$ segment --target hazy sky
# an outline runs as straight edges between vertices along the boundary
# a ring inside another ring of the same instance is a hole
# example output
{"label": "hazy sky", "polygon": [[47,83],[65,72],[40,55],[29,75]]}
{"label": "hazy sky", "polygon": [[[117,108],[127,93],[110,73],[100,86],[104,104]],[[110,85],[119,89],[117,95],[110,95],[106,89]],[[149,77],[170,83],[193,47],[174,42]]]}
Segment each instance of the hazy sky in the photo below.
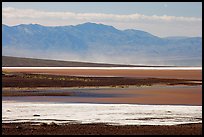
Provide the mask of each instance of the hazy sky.
{"label": "hazy sky", "polygon": [[48,26],[74,25],[89,22],[101,23],[103,24],[110,25],[122,30],[127,29],[136,29],[140,30],[147,31],[153,34],[161,37],[172,36],[202,36],[202,2],[65,2],[47,2],[49,3],[43,2],[2,2],[2,20],[3,24],[10,25],[25,24],[34,23],[43,25]]}

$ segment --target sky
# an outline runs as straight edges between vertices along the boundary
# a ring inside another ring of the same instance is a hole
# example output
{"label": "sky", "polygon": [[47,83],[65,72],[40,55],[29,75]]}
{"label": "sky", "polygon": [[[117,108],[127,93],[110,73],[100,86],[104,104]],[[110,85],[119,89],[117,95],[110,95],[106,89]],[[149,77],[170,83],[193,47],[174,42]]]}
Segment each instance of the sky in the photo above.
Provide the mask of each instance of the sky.
{"label": "sky", "polygon": [[2,23],[7,25],[12,26],[20,24],[40,24],[46,26],[61,26],[83,24],[81,23],[89,22],[100,23],[113,26],[118,29],[122,30],[127,29],[134,29],[146,31],[154,35],[162,37],[173,36],[190,36],[194,37],[198,36],[202,36],[202,2],[2,2]]}

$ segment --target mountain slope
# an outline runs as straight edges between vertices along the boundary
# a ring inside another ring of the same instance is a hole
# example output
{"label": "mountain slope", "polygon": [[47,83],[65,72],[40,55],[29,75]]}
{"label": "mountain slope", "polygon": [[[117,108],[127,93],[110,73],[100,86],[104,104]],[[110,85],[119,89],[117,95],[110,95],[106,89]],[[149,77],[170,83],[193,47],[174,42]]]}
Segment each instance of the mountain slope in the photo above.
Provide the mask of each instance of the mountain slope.
{"label": "mountain slope", "polygon": [[112,64],[102,64],[98,63],[82,62],[66,61],[54,60],[42,59],[28,58],[14,57],[6,56],[2,56],[2,67],[137,67],[134,65],[130,65]]}
{"label": "mountain slope", "polygon": [[161,38],[140,30],[129,29],[123,31],[107,25],[91,23],[85,23],[74,26],[68,26],[48,27],[35,24],[23,24],[10,27],[11,26],[2,25],[2,39],[3,55],[29,57],[37,57],[68,60],[85,61],[97,62],[137,64],[160,65],[201,65],[202,59],[202,37],[177,37]]}

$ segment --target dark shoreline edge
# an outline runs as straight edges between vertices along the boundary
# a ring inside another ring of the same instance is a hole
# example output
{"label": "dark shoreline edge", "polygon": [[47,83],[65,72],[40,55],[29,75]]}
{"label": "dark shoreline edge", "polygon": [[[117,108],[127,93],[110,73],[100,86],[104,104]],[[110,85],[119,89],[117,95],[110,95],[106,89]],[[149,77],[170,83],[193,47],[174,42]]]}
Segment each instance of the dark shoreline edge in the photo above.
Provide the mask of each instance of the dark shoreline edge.
{"label": "dark shoreline edge", "polygon": [[21,123],[2,123],[2,135],[202,135],[202,123],[188,124],[173,125],[169,126],[151,125],[109,125],[105,123],[87,124],[77,124],[79,123],[73,124],[68,123],[64,124],[57,124],[53,123],[49,124],[42,123],[39,125],[33,125],[36,123],[23,122]]}

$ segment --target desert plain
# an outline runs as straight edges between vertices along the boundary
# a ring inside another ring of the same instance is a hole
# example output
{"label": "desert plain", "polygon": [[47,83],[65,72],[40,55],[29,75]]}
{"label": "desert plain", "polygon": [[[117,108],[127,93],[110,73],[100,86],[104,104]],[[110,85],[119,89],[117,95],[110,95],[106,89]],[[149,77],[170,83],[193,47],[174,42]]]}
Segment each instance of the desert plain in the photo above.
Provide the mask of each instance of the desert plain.
{"label": "desert plain", "polygon": [[[138,69],[79,69],[34,69],[36,68],[28,69],[9,69],[2,69],[2,77],[3,93],[2,91],[3,100],[27,101],[48,102],[80,103],[97,103],[120,104],[167,105],[179,105],[202,106],[202,70],[174,70],[168,69],[160,70],[152,69],[148,70]],[[201,123],[164,126],[136,126],[138,125],[131,126],[125,125],[121,126],[113,125],[105,125],[101,123],[95,124],[78,124],[78,126],[72,124],[50,125],[44,125],[45,127],[42,133],[41,128],[37,128],[43,125],[31,125],[33,124],[19,122],[18,126],[14,123],[2,123],[3,134],[17,134],[15,133],[24,134],[50,134],[52,129],[53,134],[121,134],[189,134],[202,134],[202,125]],[[75,126],[75,130],[65,130]],[[27,130],[32,130],[32,132],[23,132]],[[63,129],[63,133],[58,131]],[[55,96],[54,98],[50,98],[50,96]],[[85,133],[84,129],[87,129]]]}

